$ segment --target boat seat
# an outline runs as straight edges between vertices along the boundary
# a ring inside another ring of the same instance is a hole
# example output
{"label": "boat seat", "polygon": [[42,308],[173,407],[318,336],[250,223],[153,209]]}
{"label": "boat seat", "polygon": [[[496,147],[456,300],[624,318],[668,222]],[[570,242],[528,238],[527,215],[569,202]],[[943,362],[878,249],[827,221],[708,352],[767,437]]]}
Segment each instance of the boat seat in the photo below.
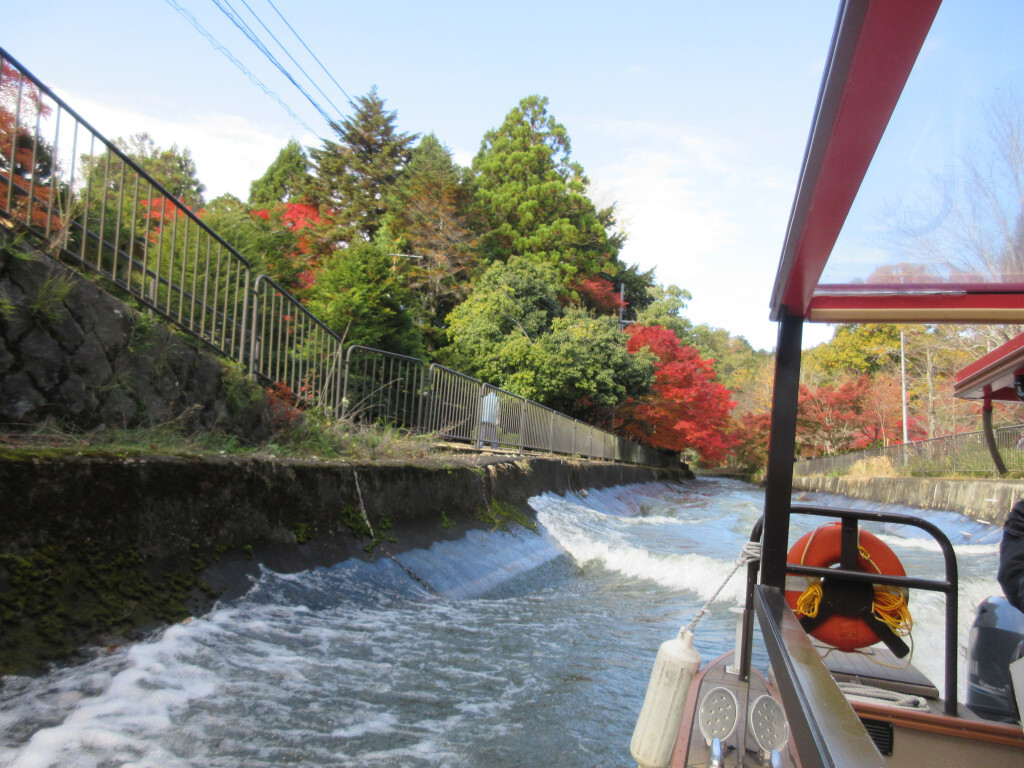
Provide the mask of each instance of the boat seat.
{"label": "boat seat", "polygon": [[939,699],[939,693],[934,684],[916,668],[897,658],[884,646],[878,645],[852,652],[843,652],[815,640],[813,644],[821,655],[826,667],[837,682],[853,682],[899,693],[910,694],[929,699]]}

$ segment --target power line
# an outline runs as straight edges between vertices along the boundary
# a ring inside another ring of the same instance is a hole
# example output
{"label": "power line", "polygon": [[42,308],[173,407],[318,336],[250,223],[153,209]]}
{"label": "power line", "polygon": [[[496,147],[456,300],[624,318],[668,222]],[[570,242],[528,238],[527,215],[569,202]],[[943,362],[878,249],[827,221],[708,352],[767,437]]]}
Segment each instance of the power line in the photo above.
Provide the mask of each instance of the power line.
{"label": "power line", "polygon": [[[317,91],[321,94],[341,117],[342,111],[320,87],[315,80],[290,53],[284,44],[280,41],[252,8],[246,0],[241,1],[278,45],[306,77]],[[270,6],[295,37],[343,95],[350,106],[355,107],[354,102],[334,78],[292,26],[271,1],[267,0]]]}
{"label": "power line", "polygon": [[[330,99],[245,0],[241,2],[266,32],[339,115],[339,120],[334,120],[318,102],[306,90],[273,54],[255,31],[230,4],[230,0],[213,0],[215,5],[300,92],[313,106],[332,128],[338,130],[345,119],[340,110]],[[279,96],[262,83],[234,56],[207,31],[199,23],[192,14],[183,8],[174,0],[166,1],[189,20],[192,25],[247,76],[250,80],[278,102],[295,120],[322,141],[327,141],[294,113]],[[272,1],[266,1],[356,111],[359,107],[328,70]],[[436,218],[410,193],[409,186],[412,178],[397,178],[382,185],[383,190],[391,189],[397,192],[428,221]],[[431,184],[418,170],[405,164],[398,174],[404,170],[410,176],[426,184]],[[365,150],[357,146],[352,146],[355,155],[372,164],[374,160]],[[454,246],[463,245],[445,234],[444,239]]]}
{"label": "power line", "polygon": [[312,134],[317,135],[316,131],[303,120],[283,101],[279,95],[263,83],[234,56],[228,49],[213,37],[196,19],[190,12],[181,6],[174,0],[165,0],[168,4],[180,14],[204,37],[210,42],[213,47],[227,58],[255,85],[280,105],[290,117]]}
{"label": "power line", "polygon": [[347,102],[354,108],[356,106],[353,100],[340,84],[335,79],[298,33],[280,12],[272,0],[267,0],[267,2],[289,29],[296,38],[317,63],[328,77],[345,97]]}
{"label": "power line", "polygon": [[318,102],[305,89],[280,62],[252,29],[231,6],[228,0],[213,0],[214,3],[229,19],[299,91],[321,115],[329,125],[334,120]]}

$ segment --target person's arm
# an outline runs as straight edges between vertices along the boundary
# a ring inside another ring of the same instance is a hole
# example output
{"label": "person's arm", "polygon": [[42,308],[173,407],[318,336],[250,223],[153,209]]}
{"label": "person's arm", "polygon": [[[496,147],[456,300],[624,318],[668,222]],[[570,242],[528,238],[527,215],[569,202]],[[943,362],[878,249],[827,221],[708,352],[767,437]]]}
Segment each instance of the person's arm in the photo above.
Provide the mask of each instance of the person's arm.
{"label": "person's arm", "polygon": [[997,579],[1009,602],[1020,610],[1024,611],[1024,499],[1014,505],[1004,525],[1002,541],[1000,547],[1000,561]]}

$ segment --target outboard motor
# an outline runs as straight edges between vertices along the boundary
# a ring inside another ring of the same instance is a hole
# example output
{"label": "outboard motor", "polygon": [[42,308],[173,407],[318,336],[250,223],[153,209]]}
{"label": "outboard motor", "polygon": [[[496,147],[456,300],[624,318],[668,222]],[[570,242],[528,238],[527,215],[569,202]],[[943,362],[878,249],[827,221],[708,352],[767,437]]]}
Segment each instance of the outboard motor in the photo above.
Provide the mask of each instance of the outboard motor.
{"label": "outboard motor", "polygon": [[989,597],[980,604],[969,637],[967,689],[966,706],[983,719],[1012,723],[1020,720],[1008,665],[1024,656],[1024,614],[1002,597]]}

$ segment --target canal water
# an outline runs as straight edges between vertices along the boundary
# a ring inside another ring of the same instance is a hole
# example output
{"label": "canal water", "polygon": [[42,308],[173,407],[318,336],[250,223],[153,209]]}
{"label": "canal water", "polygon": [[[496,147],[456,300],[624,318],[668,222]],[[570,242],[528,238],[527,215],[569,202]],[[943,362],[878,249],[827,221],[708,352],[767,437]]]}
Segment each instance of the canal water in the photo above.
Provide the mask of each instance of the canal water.
{"label": "canal water", "polygon": [[[264,573],[243,599],[84,664],[36,677],[6,677],[0,690],[0,767],[108,767],[419,766],[631,766],[628,746],[657,647],[686,624],[728,576],[764,502],[760,490],[732,480],[703,479],[679,484],[652,484],[533,499],[540,533],[481,533],[372,564],[356,562],[290,575]],[[976,603],[999,590],[995,582],[1000,531],[951,513],[926,513],[956,545],[961,569],[961,637],[966,638]],[[744,577],[735,575],[697,628],[696,646],[706,660],[731,647]],[[915,663],[940,684],[942,599],[913,597]],[[893,527],[879,531],[912,572],[939,577],[942,572],[937,547],[911,530]],[[754,664],[767,666],[762,650]]]}

